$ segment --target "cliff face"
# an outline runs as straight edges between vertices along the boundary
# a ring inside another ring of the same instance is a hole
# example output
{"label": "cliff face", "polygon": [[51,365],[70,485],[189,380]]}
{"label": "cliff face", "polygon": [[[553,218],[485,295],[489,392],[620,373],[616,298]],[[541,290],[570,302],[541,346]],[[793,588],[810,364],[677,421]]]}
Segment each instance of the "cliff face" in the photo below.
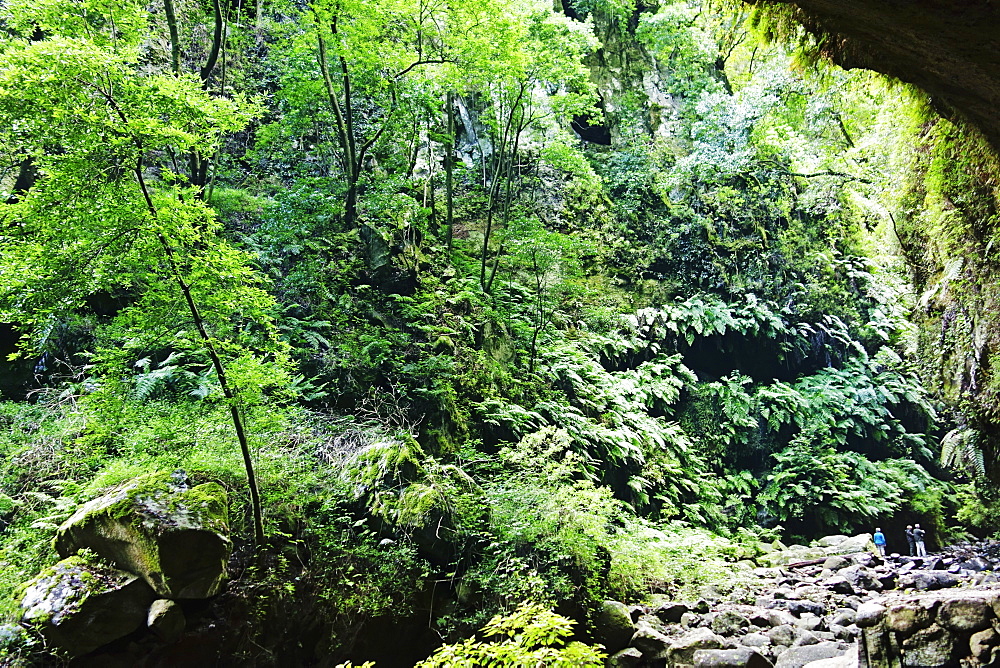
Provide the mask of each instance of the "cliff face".
{"label": "cliff face", "polygon": [[946,116],[963,117],[982,130],[994,148],[1000,148],[1000,4],[992,0],[796,0],[792,2],[772,2],[768,0],[750,0],[754,4],[786,4],[797,8],[797,17],[811,33],[826,36],[822,50],[842,67],[872,69],[918,86],[931,96],[936,107]]}

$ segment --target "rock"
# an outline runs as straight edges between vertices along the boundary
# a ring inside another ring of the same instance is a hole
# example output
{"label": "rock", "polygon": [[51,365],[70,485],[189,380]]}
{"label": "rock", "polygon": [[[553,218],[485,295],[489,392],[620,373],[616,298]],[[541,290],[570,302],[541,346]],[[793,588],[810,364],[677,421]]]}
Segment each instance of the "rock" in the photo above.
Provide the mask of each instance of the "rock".
{"label": "rock", "polygon": [[19,648],[23,647],[30,642],[30,636],[27,630],[19,624],[5,623],[0,624],[0,657],[10,657],[14,662],[9,665],[13,666],[17,666],[16,660],[12,658],[18,654]]}
{"label": "rock", "polygon": [[772,645],[777,645],[790,646],[796,641],[796,635],[794,629],[791,625],[783,625],[774,627],[767,632],[767,637]]}
{"label": "rock", "polygon": [[90,564],[80,557],[70,557],[45,570],[26,585],[20,604],[23,609],[22,623],[36,627],[48,642],[75,656],[86,654],[112,641],[129,634],[144,624],[149,606],[154,598],[153,592],[145,581],[135,575],[108,567]]}
{"label": "rock", "polygon": [[872,540],[872,534],[866,533],[851,537],[823,549],[826,555],[838,555],[858,553],[866,551]]}
{"label": "rock", "polygon": [[918,631],[901,642],[906,666],[918,666],[922,668],[944,668],[958,665],[959,655],[964,653],[954,637],[939,625],[934,624],[929,627]]}
{"label": "rock", "polygon": [[842,626],[847,626],[855,623],[858,614],[855,611],[848,608],[838,608],[830,619],[830,623]]}
{"label": "rock", "polygon": [[218,594],[226,574],[226,567],[232,545],[228,537],[227,493],[218,483],[209,483],[186,489],[171,488],[169,474],[160,473],[138,478],[82,506],[58,530],[54,544],[60,555],[66,558],[83,548],[89,548],[119,568],[140,575],[163,598],[206,598]]}
{"label": "rock", "polygon": [[766,613],[771,627],[776,627],[782,625],[793,625],[795,622],[795,617],[787,611],[783,610],[768,610]]}
{"label": "rock", "polygon": [[768,659],[747,646],[735,649],[700,649],[695,651],[693,658],[695,668],[771,668],[772,664]]}
{"label": "rock", "polygon": [[670,602],[661,605],[652,612],[664,622],[671,623],[676,623],[680,622],[682,617],[689,609],[687,605],[677,602]]}
{"label": "rock", "polygon": [[960,581],[957,576],[944,572],[936,571],[912,571],[903,575],[899,579],[899,588],[915,588],[919,590],[935,590],[954,586],[958,585]]}
{"label": "rock", "polygon": [[[628,644],[640,650],[644,657],[654,659],[663,657],[668,648],[671,644],[670,639],[645,622],[640,622],[637,626],[634,634]],[[706,631],[710,634],[712,633],[706,629],[696,629],[690,633],[695,633],[699,631]]]}
{"label": "rock", "polygon": [[629,609],[625,604],[615,601],[607,600],[602,602],[601,609],[595,621],[595,637],[606,649],[608,653],[612,654],[626,647],[636,631]]}
{"label": "rock", "polygon": [[811,662],[841,656],[846,653],[837,642],[822,642],[817,644],[790,648],[779,655],[775,668],[799,668]]}
{"label": "rock", "polygon": [[855,564],[839,571],[839,575],[848,581],[856,589],[871,591],[873,590],[878,591],[882,589],[881,583],[877,579],[874,573],[865,566],[859,564]]}
{"label": "rock", "polygon": [[938,622],[951,630],[964,633],[980,631],[989,627],[993,616],[993,611],[987,600],[981,597],[960,597],[945,600],[938,611]]}
{"label": "rock", "polygon": [[693,663],[694,654],[697,650],[710,649],[722,649],[727,648],[727,641],[706,628],[697,628],[688,632],[669,646],[668,655],[669,662],[676,664],[680,663],[689,664]]}
{"label": "rock", "polygon": [[986,560],[981,557],[975,557],[961,563],[961,568],[973,571],[979,572],[991,569],[991,564]]}
{"label": "rock", "polygon": [[844,577],[837,575],[829,578],[822,583],[822,585],[839,594],[852,595],[856,593],[853,585]]}
{"label": "rock", "polygon": [[835,571],[839,570],[848,566],[851,562],[840,556],[831,556],[826,559],[823,564],[823,568],[826,570]]}
{"label": "rock", "polygon": [[636,622],[645,614],[646,611],[644,607],[639,605],[629,605],[628,608],[629,615],[634,624]]}
{"label": "rock", "polygon": [[802,667],[804,668],[858,668],[859,664],[857,649],[858,648],[854,647],[841,656],[809,662]]}
{"label": "rock", "polygon": [[758,648],[770,646],[771,642],[766,634],[754,632],[756,633],[750,633],[739,639],[739,643],[748,647]]}
{"label": "rock", "polygon": [[642,652],[633,647],[629,647],[614,654],[607,660],[607,668],[632,668],[641,664],[642,658]]}
{"label": "rock", "polygon": [[798,628],[808,631],[813,631],[820,630],[823,626],[823,619],[811,613],[803,614],[799,619],[796,620],[794,625]]}
{"label": "rock", "polygon": [[876,603],[869,602],[867,603],[862,603],[858,608],[856,612],[855,624],[863,628],[872,627],[879,623],[883,618],[886,612],[886,608]]}
{"label": "rock", "polygon": [[888,629],[904,636],[908,636],[931,625],[933,618],[933,610],[918,603],[909,602],[892,605],[888,608],[885,617],[885,622]]}
{"label": "rock", "polygon": [[821,617],[825,612],[825,607],[821,604],[812,601],[802,600],[791,600],[786,602],[786,606],[789,612],[795,615],[800,615],[810,613]]}
{"label": "rock", "polygon": [[680,622],[681,625],[686,628],[693,628],[699,626],[702,620],[702,616],[693,612],[687,612],[682,615]]}
{"label": "rock", "polygon": [[815,542],[821,547],[830,547],[841,544],[849,539],[849,537],[845,535],[831,535],[820,538]]}
{"label": "rock", "polygon": [[722,636],[733,636],[737,635],[750,626],[750,620],[736,611],[726,610],[719,613],[713,618],[710,626],[713,631]]}
{"label": "rock", "polygon": [[813,633],[807,630],[800,631],[792,644],[793,647],[798,647],[817,644],[821,642],[820,638]]}
{"label": "rock", "polygon": [[989,663],[991,653],[994,648],[1000,646],[1000,636],[992,627],[973,634],[970,639],[970,650],[973,657],[981,663]]}
{"label": "rock", "polygon": [[151,605],[148,611],[146,620],[147,626],[162,642],[173,642],[183,633],[186,623],[185,617],[181,608],[176,602],[166,599],[157,599]]}

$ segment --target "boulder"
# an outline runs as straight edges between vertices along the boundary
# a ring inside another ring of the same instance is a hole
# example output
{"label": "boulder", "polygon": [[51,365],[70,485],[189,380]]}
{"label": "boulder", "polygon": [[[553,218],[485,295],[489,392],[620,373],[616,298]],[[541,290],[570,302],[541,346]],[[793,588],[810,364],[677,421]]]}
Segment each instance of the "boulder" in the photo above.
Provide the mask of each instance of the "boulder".
{"label": "boulder", "polygon": [[918,631],[901,642],[905,666],[918,666],[922,668],[945,668],[959,665],[959,660],[964,653],[964,648],[958,643],[956,638],[944,628],[933,623],[930,627]]}
{"label": "boulder", "polygon": [[[663,657],[671,644],[670,639],[661,633],[648,623],[644,621],[640,621],[629,643],[629,645],[640,650],[645,658],[655,659]],[[706,629],[696,629],[696,631],[706,631],[711,632]]]}
{"label": "boulder", "polygon": [[872,627],[878,624],[883,618],[887,609],[883,606],[872,602],[861,603],[856,612],[855,624],[863,628]]}
{"label": "boulder", "polygon": [[828,555],[838,555],[859,553],[867,550],[872,538],[871,534],[866,533],[854,536],[838,542],[832,545],[825,547],[823,551]]}
{"label": "boulder", "polygon": [[849,651],[842,656],[808,662],[802,668],[858,668],[859,662],[856,649],[853,651]]}
{"label": "boulder", "polygon": [[627,646],[636,630],[631,617],[629,608],[621,602],[607,600],[602,603],[601,609],[595,620],[595,637],[605,648],[611,655]]}
{"label": "boulder", "polygon": [[162,642],[172,642],[181,636],[186,626],[186,620],[180,605],[168,599],[157,599],[151,605],[148,611],[146,620],[147,626]]}
{"label": "boulder", "polygon": [[796,639],[796,634],[794,628],[790,625],[782,625],[774,627],[767,632],[767,637],[772,645],[792,646]]}
{"label": "boulder", "polygon": [[826,559],[823,564],[824,570],[836,571],[849,566],[851,562],[840,556],[831,556]]}
{"label": "boulder", "polygon": [[992,628],[988,628],[972,635],[970,639],[970,650],[973,657],[981,663],[989,663],[991,654],[994,648],[1000,646],[1000,635]]}
{"label": "boulder", "polygon": [[702,621],[702,617],[700,614],[693,612],[687,612],[682,615],[680,623],[684,628],[693,628],[699,626]]}
{"label": "boulder", "polygon": [[642,653],[637,648],[629,647],[612,655],[607,661],[607,668],[632,668],[639,665],[642,661]]}
{"label": "boulder", "polygon": [[739,634],[750,626],[750,622],[748,618],[738,612],[731,610],[724,610],[716,615],[712,620],[711,625],[712,631],[722,636],[734,636]]}
{"label": "boulder", "polygon": [[856,593],[854,586],[843,576],[838,575],[829,578],[821,583],[826,587],[835,593],[847,595],[852,595]]}
{"label": "boulder", "polygon": [[772,663],[759,653],[748,647],[741,647],[736,649],[700,649],[695,651],[693,658],[695,668],[772,668]]}
{"label": "boulder", "polygon": [[652,612],[663,621],[669,623],[679,623],[684,613],[689,612],[689,608],[686,604],[678,602],[669,602],[661,605]]}
{"label": "boulder", "polygon": [[915,588],[919,590],[934,590],[956,586],[960,583],[960,579],[955,575],[940,571],[911,571],[899,577],[899,588],[903,589],[910,588]]}
{"label": "boulder", "polygon": [[802,600],[790,600],[786,602],[786,609],[794,615],[800,615],[810,613],[821,617],[825,612],[825,607],[821,604],[812,601]]}
{"label": "boulder", "polygon": [[911,635],[917,631],[930,626],[934,619],[933,608],[921,604],[921,602],[911,601],[888,606],[885,618],[886,627],[890,630],[905,636]]}
{"label": "boulder", "polygon": [[849,539],[849,537],[845,535],[831,535],[820,538],[816,541],[817,545],[824,548],[838,545]]}
{"label": "boulder", "polygon": [[226,575],[226,566],[232,547],[228,534],[227,494],[218,483],[209,483],[190,488],[172,486],[170,474],[159,473],[141,477],[83,505],[58,530],[54,544],[60,556],[67,557],[86,547],[119,568],[140,575],[161,597],[175,599],[195,599],[211,597],[219,592]]}
{"label": "boulder", "polygon": [[727,649],[728,643],[725,639],[706,628],[693,629],[677,640],[670,644],[667,656],[670,663],[692,664],[694,655],[697,650],[712,649]]}
{"label": "boulder", "polygon": [[837,642],[822,642],[817,644],[790,648],[780,654],[774,668],[799,668],[811,662],[841,656],[846,653]]}
{"label": "boulder", "polygon": [[758,648],[766,647],[771,645],[771,641],[766,634],[755,632],[746,635],[739,639],[739,643],[747,647]]}
{"label": "boulder", "polygon": [[145,623],[149,606],[155,597],[149,585],[142,579],[132,574],[105,566],[91,564],[80,557],[70,557],[45,570],[25,585],[20,603],[23,609],[22,622],[37,629],[48,642],[74,656],[83,655],[136,630]]}
{"label": "boulder", "polygon": [[945,600],[938,611],[938,622],[951,630],[964,633],[980,631],[990,626],[993,615],[993,611],[988,601],[982,597],[964,596]]}

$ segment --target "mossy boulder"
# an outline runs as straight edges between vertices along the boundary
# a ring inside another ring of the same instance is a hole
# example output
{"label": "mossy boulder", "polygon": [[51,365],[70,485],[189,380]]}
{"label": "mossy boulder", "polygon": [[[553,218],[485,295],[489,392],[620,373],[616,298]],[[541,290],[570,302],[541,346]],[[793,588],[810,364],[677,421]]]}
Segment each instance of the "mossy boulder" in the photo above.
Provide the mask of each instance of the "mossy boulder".
{"label": "mossy boulder", "polygon": [[81,557],[70,557],[41,572],[37,577],[23,586],[21,600],[23,611],[22,622],[38,629],[48,642],[75,656],[83,655],[126,635],[145,625],[148,609],[155,596],[148,584],[138,576],[106,566],[89,563]]}
{"label": "mossy boulder", "polygon": [[217,483],[208,483],[189,488],[175,485],[169,473],[159,473],[135,479],[82,506],[58,530],[54,544],[61,557],[67,557],[86,547],[120,568],[142,576],[160,597],[174,599],[197,599],[210,597],[218,593],[226,575],[226,566],[232,547],[228,534],[227,494]]}

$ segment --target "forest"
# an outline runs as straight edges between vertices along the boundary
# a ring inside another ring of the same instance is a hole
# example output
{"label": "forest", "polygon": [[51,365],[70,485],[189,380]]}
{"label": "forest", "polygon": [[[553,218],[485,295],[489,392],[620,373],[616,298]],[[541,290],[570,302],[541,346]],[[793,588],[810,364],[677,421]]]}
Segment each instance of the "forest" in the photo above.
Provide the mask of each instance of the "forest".
{"label": "forest", "polygon": [[[21,622],[26,583],[63,557],[64,522],[110,490],[168,480],[222,490],[230,550],[222,593],[184,604],[189,633],[226,665],[566,665],[604,665],[590,634],[602,601],[642,602],[655,595],[689,595],[774,546],[882,528],[892,537],[921,522],[931,548],[999,534],[1000,314],[993,245],[1000,229],[997,152],[972,125],[940,112],[920,89],[866,70],[842,70],[821,55],[822,41],[793,20],[784,4],[703,0],[3,0],[0,17],[0,665],[62,665],[71,655]],[[481,639],[483,628],[515,639],[505,654]]]}

